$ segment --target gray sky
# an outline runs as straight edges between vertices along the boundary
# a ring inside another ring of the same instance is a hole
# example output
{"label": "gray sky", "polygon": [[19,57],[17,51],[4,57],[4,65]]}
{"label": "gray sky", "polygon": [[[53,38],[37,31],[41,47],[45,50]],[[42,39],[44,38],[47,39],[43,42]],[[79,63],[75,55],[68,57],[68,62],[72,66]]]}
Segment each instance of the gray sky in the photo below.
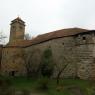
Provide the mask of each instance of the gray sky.
{"label": "gray sky", "polygon": [[95,0],[0,0],[0,31],[1,31],[8,36],[9,36],[10,30],[10,24],[11,20],[15,19],[18,15],[26,22],[26,32],[32,35],[33,36],[37,36],[35,35],[42,34],[48,32],[65,28],[76,27],[91,29],[95,29]]}

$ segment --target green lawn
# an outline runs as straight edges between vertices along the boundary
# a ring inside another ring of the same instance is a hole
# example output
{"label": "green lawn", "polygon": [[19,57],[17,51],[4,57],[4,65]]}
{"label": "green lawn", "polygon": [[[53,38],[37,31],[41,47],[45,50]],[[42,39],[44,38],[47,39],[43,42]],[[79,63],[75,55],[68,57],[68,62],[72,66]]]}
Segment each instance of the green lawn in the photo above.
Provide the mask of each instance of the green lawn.
{"label": "green lawn", "polygon": [[76,87],[80,88],[84,93],[84,95],[95,95],[94,88],[95,88],[94,85],[94,80],[93,82],[84,80],[76,79],[66,79],[60,80],[60,84],[58,85],[57,86],[56,81],[55,79],[49,80],[48,85],[48,89],[46,90],[40,90],[36,87],[40,87],[38,86],[42,83],[41,82],[45,81],[42,79],[37,80],[39,79],[32,79],[30,78],[28,79],[24,77],[17,77],[15,78],[9,78],[9,79],[12,83],[12,87],[16,89],[17,90],[21,90],[25,89],[30,91],[34,93],[34,92],[39,93],[44,93],[44,95],[73,95],[69,88]]}

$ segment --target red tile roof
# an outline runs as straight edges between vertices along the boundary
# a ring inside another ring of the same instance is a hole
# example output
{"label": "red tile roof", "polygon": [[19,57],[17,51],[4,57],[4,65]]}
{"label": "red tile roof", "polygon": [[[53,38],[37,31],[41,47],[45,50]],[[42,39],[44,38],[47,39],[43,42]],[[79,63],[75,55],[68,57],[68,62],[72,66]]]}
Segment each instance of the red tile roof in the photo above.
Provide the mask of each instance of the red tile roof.
{"label": "red tile roof", "polygon": [[16,42],[14,43],[6,45],[9,46],[16,46],[20,47],[27,46],[40,43],[43,42],[53,39],[61,37],[59,38],[64,37],[75,35],[79,33],[82,33],[90,31],[89,30],[78,28],[69,28],[67,29],[58,30],[53,32],[52,32],[40,35],[39,35],[33,39],[31,40],[25,40]]}

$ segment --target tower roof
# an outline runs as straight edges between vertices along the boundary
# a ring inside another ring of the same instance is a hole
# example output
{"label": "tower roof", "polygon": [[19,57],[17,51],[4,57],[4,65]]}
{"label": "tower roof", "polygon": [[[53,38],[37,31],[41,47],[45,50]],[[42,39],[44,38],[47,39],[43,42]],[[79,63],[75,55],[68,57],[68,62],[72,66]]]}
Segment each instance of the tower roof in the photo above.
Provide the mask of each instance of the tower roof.
{"label": "tower roof", "polygon": [[16,23],[14,22],[18,22],[24,24],[26,23],[18,16],[17,18],[11,21],[11,24]]}

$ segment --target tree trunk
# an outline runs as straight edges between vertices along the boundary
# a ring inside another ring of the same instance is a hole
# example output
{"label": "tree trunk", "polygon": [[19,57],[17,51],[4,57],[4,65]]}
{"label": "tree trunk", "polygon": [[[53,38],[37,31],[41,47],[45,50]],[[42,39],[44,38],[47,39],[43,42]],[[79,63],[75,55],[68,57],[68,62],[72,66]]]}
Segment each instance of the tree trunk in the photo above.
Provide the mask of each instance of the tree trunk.
{"label": "tree trunk", "polygon": [[67,66],[69,64],[66,64],[59,72],[56,78],[57,82],[57,85],[59,85],[59,82],[60,76]]}

